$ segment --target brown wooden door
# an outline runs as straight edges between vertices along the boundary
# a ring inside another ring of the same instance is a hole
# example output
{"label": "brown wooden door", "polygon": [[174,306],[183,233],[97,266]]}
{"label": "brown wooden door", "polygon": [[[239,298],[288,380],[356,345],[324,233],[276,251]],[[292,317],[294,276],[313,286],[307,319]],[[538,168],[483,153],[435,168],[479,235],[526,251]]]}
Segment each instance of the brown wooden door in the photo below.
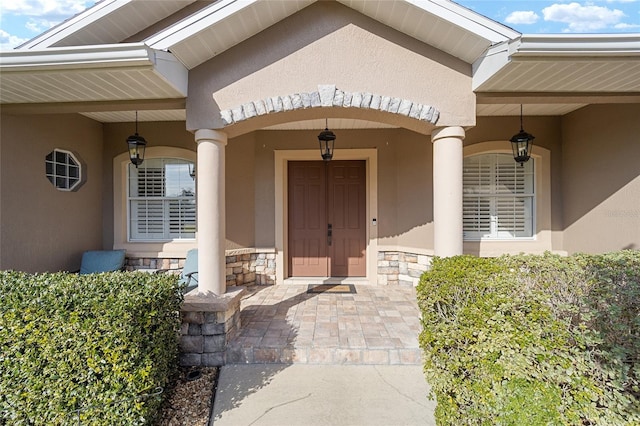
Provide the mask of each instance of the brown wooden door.
{"label": "brown wooden door", "polygon": [[320,161],[289,162],[288,172],[289,264],[289,276],[314,276],[353,277],[366,275],[366,182],[364,161],[332,161],[327,163]]}

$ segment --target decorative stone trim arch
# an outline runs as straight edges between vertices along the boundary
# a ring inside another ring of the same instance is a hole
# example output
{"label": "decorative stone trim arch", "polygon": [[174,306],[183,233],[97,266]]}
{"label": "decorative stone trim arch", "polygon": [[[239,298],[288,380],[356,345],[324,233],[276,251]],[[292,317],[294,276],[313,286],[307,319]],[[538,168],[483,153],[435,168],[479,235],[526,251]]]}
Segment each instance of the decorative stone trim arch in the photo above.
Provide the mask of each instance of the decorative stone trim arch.
{"label": "decorative stone trim arch", "polygon": [[421,104],[410,100],[363,92],[348,92],[337,89],[335,85],[318,85],[318,91],[298,93],[284,96],[275,96],[246,103],[231,109],[221,110],[220,115],[225,127],[254,117],[275,113],[321,107],[339,107],[369,109],[396,114],[422,121],[435,125],[439,118],[440,112],[432,106]]}

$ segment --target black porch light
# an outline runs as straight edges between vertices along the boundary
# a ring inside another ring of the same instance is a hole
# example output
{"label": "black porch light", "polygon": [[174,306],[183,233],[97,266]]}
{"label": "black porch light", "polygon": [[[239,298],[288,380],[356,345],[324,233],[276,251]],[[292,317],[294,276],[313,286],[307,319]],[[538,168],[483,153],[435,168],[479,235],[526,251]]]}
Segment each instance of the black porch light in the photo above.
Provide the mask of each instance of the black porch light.
{"label": "black porch light", "polygon": [[138,134],[138,113],[136,110],[136,117],[135,121],[136,125],[136,129],[135,134],[128,137],[126,141],[128,145],[129,155],[131,161],[137,168],[144,160],[145,149],[147,142],[143,137]]}
{"label": "black porch light", "polygon": [[328,129],[328,120],[326,120],[325,130],[320,132],[318,136],[319,145],[321,153],[322,159],[325,161],[329,161],[333,158],[334,146],[336,137],[334,133]]}
{"label": "black porch light", "polygon": [[531,151],[533,144],[534,136],[528,133],[523,130],[523,114],[522,105],[521,103],[520,122],[520,132],[512,137],[510,141],[512,145],[513,154],[515,161],[519,163],[522,166],[530,159]]}

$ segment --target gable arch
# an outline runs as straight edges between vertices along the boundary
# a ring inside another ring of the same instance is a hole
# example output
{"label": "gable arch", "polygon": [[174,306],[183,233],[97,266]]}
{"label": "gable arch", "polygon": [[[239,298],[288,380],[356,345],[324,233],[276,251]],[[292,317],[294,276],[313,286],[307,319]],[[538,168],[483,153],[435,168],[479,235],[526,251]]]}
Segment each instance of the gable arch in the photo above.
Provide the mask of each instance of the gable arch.
{"label": "gable arch", "polygon": [[363,118],[370,120],[412,129],[427,134],[439,120],[440,111],[434,107],[407,99],[366,92],[353,92],[340,90],[334,85],[319,85],[317,91],[311,92],[302,92],[285,95],[273,96],[244,103],[232,108],[220,111],[220,116],[225,128],[239,127],[238,124],[245,122],[240,133],[264,127],[265,122],[269,125],[279,124],[304,118],[331,117],[340,117]]}

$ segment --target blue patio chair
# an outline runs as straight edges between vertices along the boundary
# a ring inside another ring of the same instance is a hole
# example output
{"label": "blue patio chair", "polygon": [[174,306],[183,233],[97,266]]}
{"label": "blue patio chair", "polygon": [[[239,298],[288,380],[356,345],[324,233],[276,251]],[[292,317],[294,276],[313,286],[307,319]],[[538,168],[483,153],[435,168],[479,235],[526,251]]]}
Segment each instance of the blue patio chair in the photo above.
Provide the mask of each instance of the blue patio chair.
{"label": "blue patio chair", "polygon": [[125,263],[125,250],[105,250],[103,251],[87,251],[83,253],[79,274],[84,274],[108,272],[123,270]]}
{"label": "blue patio chair", "polygon": [[[179,283],[183,289],[183,292],[186,293],[198,287],[198,249],[192,249],[187,252],[185,263],[180,273]],[[180,270],[175,268],[173,269],[160,269],[155,272],[157,273],[163,273]]]}
{"label": "blue patio chair", "polygon": [[186,293],[198,287],[198,249],[192,249],[188,251],[183,269],[180,275],[180,283],[186,286],[184,292]]}

